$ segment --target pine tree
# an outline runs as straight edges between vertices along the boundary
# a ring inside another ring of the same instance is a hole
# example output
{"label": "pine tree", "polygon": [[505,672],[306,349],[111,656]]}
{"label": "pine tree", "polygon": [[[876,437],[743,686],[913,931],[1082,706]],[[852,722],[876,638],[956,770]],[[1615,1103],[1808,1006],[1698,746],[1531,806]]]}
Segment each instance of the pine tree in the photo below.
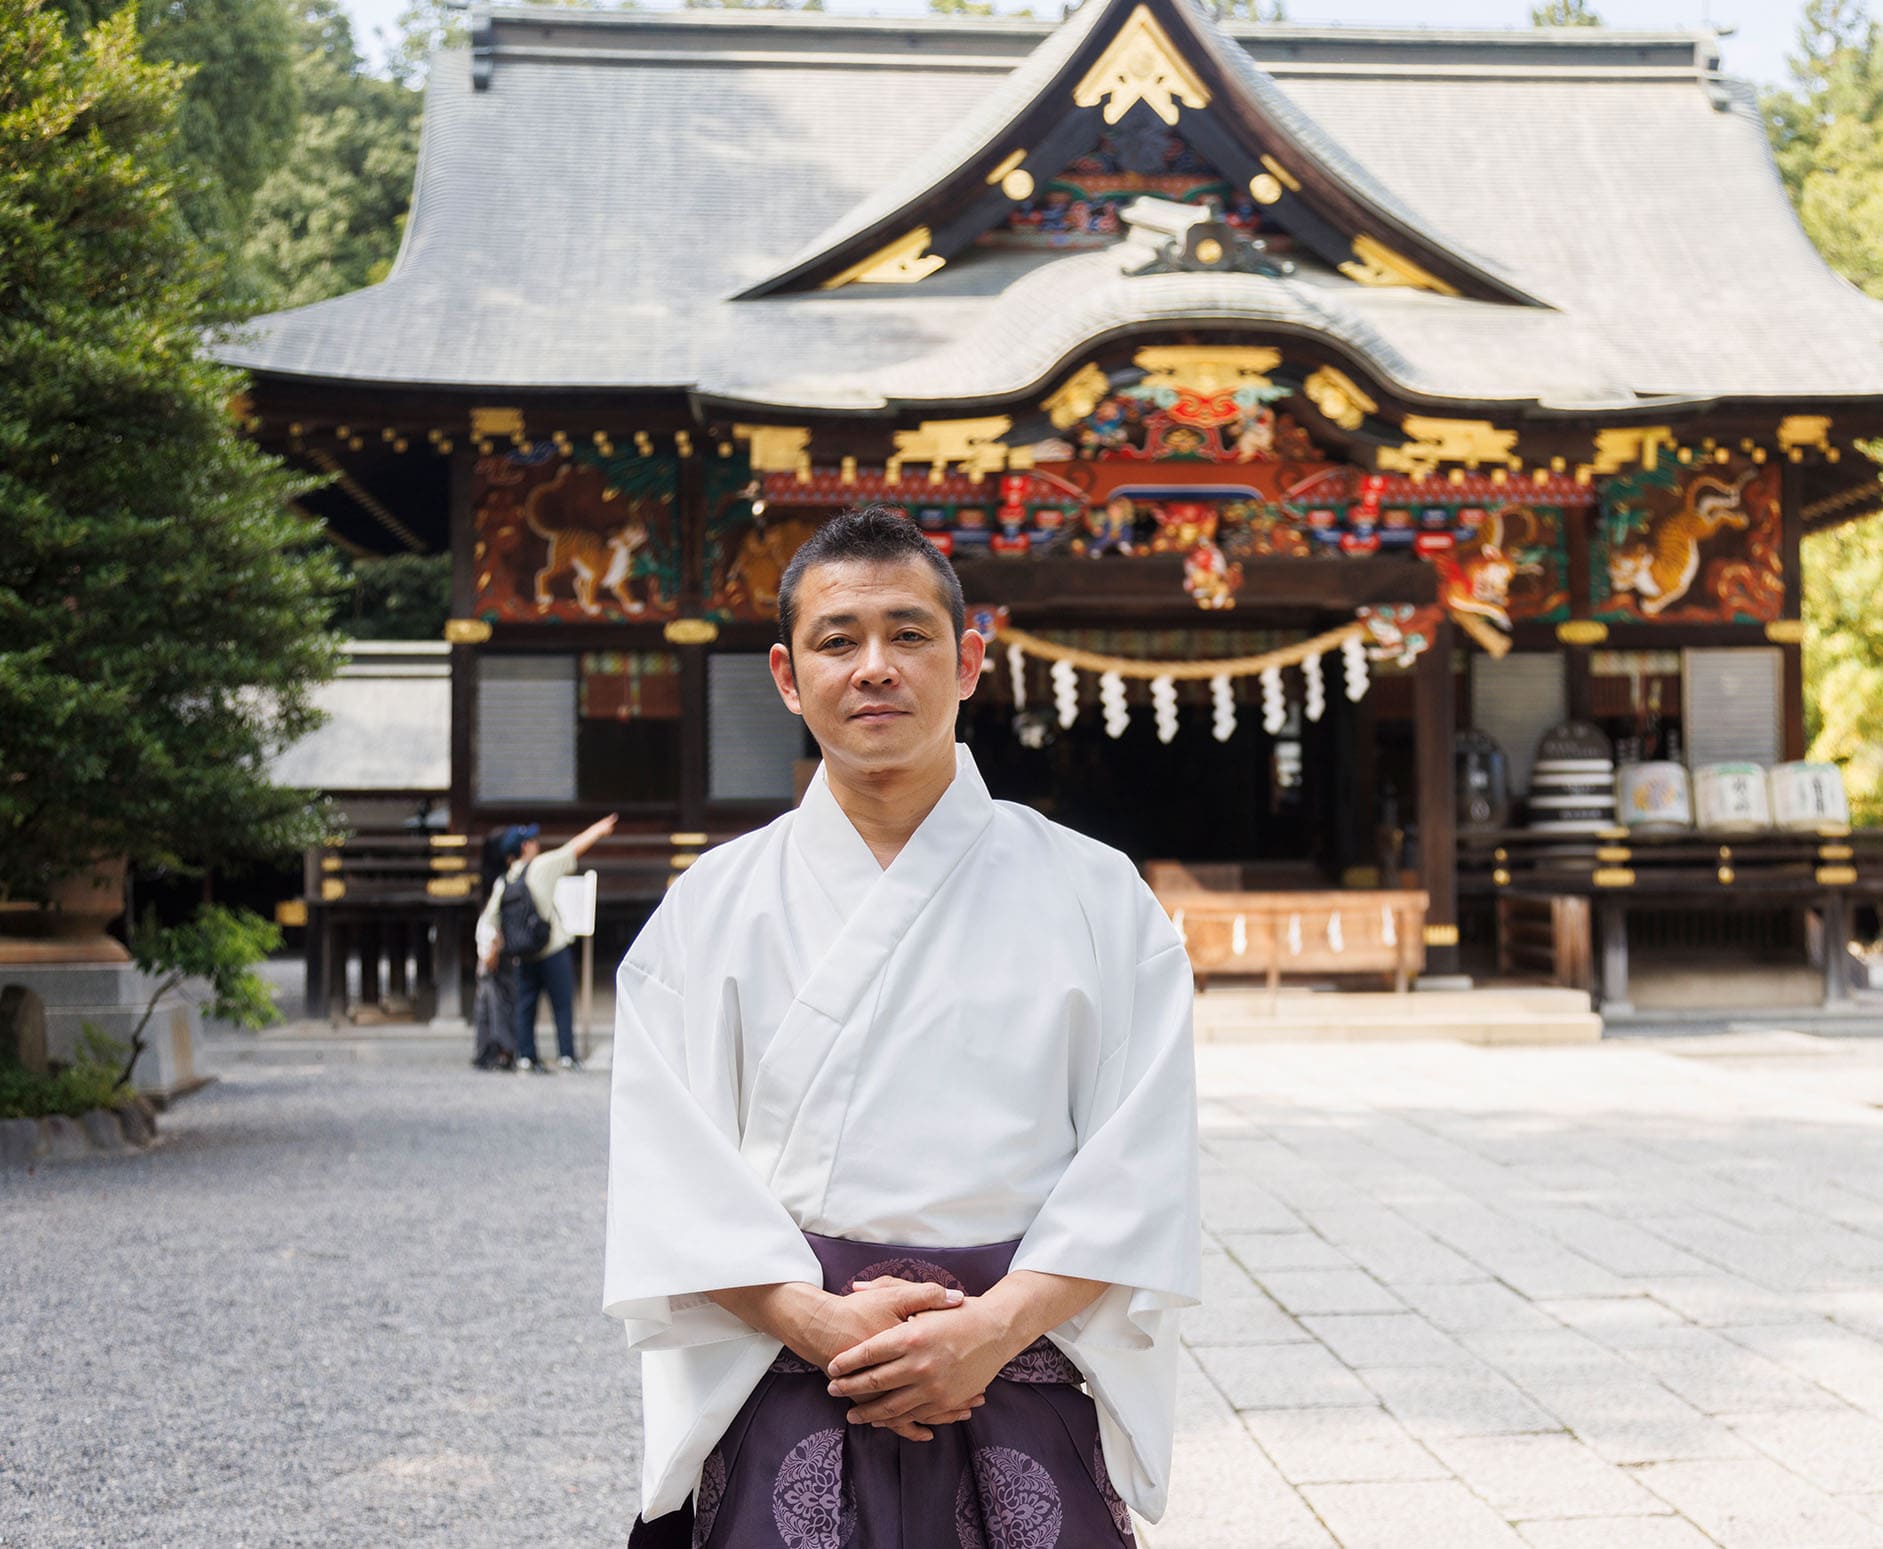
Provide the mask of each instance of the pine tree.
{"label": "pine tree", "polygon": [[168,181],[185,89],[183,70],[141,58],[132,14],[124,10],[75,40],[39,0],[0,0],[0,528],[0,890],[20,899],[103,856],[126,855],[135,866],[217,866],[310,843],[321,828],[308,794],[271,785],[267,757],[317,724],[311,689],[333,669],[333,646],[322,625],[337,576],[306,523],[285,506],[300,484],[238,433],[230,411],[242,380],[202,353],[217,275],[184,224]]}

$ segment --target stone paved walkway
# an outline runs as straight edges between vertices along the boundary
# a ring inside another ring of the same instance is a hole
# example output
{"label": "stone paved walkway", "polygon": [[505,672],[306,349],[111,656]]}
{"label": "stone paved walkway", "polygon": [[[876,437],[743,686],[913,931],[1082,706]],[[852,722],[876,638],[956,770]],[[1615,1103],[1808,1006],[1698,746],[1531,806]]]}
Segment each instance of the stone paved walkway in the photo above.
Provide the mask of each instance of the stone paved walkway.
{"label": "stone paved walkway", "polygon": [[1479,1049],[1450,1044],[1203,1049],[1207,1307],[1189,1323],[1174,1510],[1152,1537],[1156,1549],[1704,1549],[1883,1546],[1883,1043],[1773,1036],[1552,1049]]}
{"label": "stone paved walkway", "polygon": [[[1190,1322],[1174,1505],[1153,1549],[1782,1549],[1883,1544],[1883,1043],[1774,1036],[1536,1049],[1426,1044],[1218,1047],[1202,1049],[1209,1302]],[[596,1313],[606,1081],[476,1077],[436,1040],[373,1059],[368,1045],[219,1044],[226,1080],[177,1109],[158,1152],[0,1177],[0,1546],[12,1549],[329,1546],[586,1549],[623,1543],[635,1468],[631,1378],[618,1333]]]}

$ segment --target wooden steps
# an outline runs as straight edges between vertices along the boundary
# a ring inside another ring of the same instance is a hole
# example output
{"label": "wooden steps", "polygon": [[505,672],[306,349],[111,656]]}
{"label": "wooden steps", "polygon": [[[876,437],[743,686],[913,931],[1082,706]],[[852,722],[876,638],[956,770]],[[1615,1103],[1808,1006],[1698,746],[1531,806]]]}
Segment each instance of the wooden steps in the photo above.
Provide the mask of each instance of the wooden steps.
{"label": "wooden steps", "polygon": [[1585,991],[1552,987],[1496,987],[1407,993],[1283,990],[1272,999],[1265,988],[1217,985],[1198,995],[1196,1002],[1196,1039],[1200,1043],[1450,1040],[1478,1044],[1541,1044],[1594,1042],[1602,1037],[1602,1022]]}

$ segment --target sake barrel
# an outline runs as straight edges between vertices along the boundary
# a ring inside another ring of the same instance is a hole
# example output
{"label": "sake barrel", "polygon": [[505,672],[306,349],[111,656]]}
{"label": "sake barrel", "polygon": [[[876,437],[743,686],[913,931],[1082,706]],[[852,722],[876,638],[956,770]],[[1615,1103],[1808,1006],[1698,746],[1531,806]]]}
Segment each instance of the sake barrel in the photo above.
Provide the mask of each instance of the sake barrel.
{"label": "sake barrel", "polygon": [[1693,816],[1688,772],[1683,765],[1670,761],[1652,761],[1622,766],[1617,778],[1619,818],[1623,826],[1645,833],[1678,831],[1692,826]]}
{"label": "sake barrel", "polygon": [[1772,825],[1765,769],[1755,763],[1725,762],[1702,766],[1693,773],[1694,806],[1697,826],[1705,831],[1747,833],[1763,831]]}
{"label": "sake barrel", "polygon": [[1783,830],[1812,832],[1822,828],[1849,826],[1849,806],[1840,768],[1834,764],[1798,761],[1773,766],[1768,773],[1771,813],[1776,826]]}

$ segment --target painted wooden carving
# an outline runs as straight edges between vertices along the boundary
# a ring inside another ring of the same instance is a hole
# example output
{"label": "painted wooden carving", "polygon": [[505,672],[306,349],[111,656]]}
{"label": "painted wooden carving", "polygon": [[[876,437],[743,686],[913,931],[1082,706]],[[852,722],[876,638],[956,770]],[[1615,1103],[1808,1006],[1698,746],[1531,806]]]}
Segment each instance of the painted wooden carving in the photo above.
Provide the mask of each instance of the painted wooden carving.
{"label": "painted wooden carving", "polygon": [[1692,469],[1665,458],[1655,468],[1612,480],[1605,488],[1591,555],[1592,600],[1597,618],[1721,622],[1763,622],[1778,618],[1784,598],[1778,468],[1741,461]]}
{"label": "painted wooden carving", "polygon": [[679,579],[679,559],[673,517],[678,465],[672,456],[609,458],[584,451],[565,457],[549,442],[530,449],[480,458],[474,469],[475,615],[493,621],[628,621],[672,618]]}

